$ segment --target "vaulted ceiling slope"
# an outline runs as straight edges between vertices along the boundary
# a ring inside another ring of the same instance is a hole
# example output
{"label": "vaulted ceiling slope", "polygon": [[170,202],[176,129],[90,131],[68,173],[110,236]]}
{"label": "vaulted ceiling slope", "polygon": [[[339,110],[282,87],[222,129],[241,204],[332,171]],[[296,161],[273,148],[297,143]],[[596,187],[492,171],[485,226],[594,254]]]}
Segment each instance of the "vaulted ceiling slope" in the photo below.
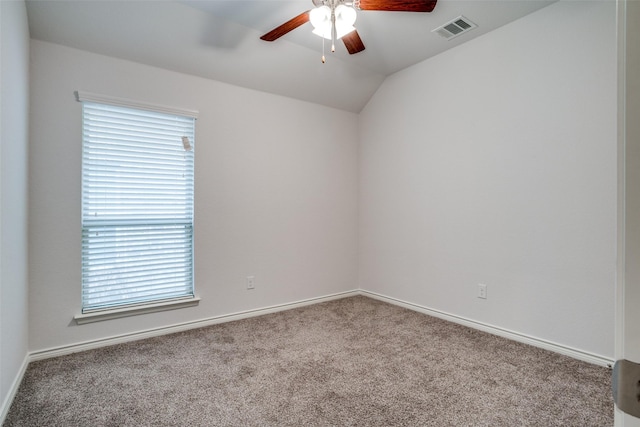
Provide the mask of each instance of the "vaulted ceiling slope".
{"label": "vaulted ceiling slope", "polygon": [[[139,1],[105,0],[26,0],[31,38],[194,75],[357,113],[364,107],[386,76],[405,68],[535,11],[553,2],[545,0],[473,0],[469,1],[439,0],[433,13],[359,11],[356,27],[366,46],[365,51],[349,56],[342,44],[337,44],[335,53],[326,53],[327,63],[321,63],[322,39],[311,33],[311,24],[307,23],[274,42],[259,40],[260,36],[300,13],[313,7],[311,0],[186,0],[182,1],[156,0]],[[462,14],[479,26],[475,29],[451,40],[447,40],[430,31]]]}

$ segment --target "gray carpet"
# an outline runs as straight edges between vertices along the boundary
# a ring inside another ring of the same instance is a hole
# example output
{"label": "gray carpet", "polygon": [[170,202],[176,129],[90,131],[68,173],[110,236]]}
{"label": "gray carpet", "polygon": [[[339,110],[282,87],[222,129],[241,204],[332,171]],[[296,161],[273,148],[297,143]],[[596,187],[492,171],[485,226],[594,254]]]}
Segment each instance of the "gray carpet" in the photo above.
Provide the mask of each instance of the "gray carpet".
{"label": "gray carpet", "polygon": [[439,426],[613,426],[613,406],[610,390],[610,370],[451,323],[365,297],[353,297],[307,307],[31,363],[4,426]]}

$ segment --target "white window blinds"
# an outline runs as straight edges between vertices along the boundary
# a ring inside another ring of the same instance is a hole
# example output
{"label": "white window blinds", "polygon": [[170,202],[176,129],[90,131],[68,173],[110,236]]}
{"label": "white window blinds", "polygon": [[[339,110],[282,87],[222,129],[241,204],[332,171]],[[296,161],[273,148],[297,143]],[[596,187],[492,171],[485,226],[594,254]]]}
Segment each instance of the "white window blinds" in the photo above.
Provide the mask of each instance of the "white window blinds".
{"label": "white window blinds", "polygon": [[193,273],[193,223],[195,118],[113,105],[83,101],[82,218],[82,302],[83,312],[194,296]]}

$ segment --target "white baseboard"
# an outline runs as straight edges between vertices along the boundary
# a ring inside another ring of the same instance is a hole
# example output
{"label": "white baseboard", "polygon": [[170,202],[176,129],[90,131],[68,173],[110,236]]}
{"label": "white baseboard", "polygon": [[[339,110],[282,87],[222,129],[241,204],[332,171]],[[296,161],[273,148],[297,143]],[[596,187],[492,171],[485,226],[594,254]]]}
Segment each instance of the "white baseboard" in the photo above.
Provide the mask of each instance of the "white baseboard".
{"label": "white baseboard", "polygon": [[53,348],[31,352],[29,355],[29,361],[33,361],[46,359],[117,344],[149,338],[227,322],[249,318],[315,304],[358,295],[361,293],[357,290],[350,291],[339,293],[288,303],[271,306],[263,308],[222,315],[190,322],[181,323],[169,326],[120,335]]}
{"label": "white baseboard", "polygon": [[239,320],[329,301],[358,295],[362,295],[429,315],[516,341],[531,345],[604,367],[612,367],[615,360],[549,341],[441,311],[366,290],[353,290],[345,292],[257,309],[223,315],[195,321],[110,337],[59,347],[31,352],[28,357],[28,361],[35,361],[132,341],[169,334],[231,321]]}
{"label": "white baseboard", "polygon": [[15,378],[11,385],[10,389],[0,407],[0,426],[3,424],[8,413],[13,400],[17,393],[27,368],[30,361],[28,353],[24,358],[21,366]]}
{"label": "white baseboard", "polygon": [[360,294],[366,296],[382,301],[435,317],[439,318],[492,334],[541,348],[593,364],[610,368],[613,366],[614,360],[598,355],[552,342],[509,330],[448,313],[405,301],[380,294],[364,290],[360,290]]}

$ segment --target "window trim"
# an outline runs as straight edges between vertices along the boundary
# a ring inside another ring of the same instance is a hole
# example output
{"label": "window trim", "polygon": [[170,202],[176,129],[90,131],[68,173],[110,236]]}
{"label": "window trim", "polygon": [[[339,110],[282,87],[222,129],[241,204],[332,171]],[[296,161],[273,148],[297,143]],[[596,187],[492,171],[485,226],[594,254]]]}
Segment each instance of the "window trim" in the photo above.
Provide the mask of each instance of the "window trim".
{"label": "window trim", "polygon": [[[120,306],[101,308],[78,313],[74,317],[75,322],[79,325],[120,318],[144,314],[190,307],[199,305],[200,297],[194,294],[193,296],[180,297],[166,300],[160,300]],[[88,102],[125,107],[161,113],[178,115],[191,118],[197,120],[199,111],[143,102],[82,91],[75,91],[74,94],[77,102]]]}
{"label": "window trim", "polygon": [[192,297],[186,297],[167,301],[146,303],[142,303],[119,308],[108,308],[75,315],[74,319],[78,325],[125,317],[157,312],[197,306],[201,299],[197,296]]}
{"label": "window trim", "polygon": [[114,97],[82,91],[75,91],[74,94],[77,102],[91,102],[133,108],[168,114],[174,114],[192,118],[197,120],[199,112],[196,110],[185,109],[156,104],[148,103],[122,98]]}

